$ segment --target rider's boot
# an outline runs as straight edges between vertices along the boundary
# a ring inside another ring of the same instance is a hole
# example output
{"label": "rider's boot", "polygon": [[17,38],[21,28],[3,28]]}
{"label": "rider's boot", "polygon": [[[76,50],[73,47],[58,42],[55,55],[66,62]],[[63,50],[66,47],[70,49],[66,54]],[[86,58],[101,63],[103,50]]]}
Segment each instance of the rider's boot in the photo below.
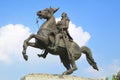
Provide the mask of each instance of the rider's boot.
{"label": "rider's boot", "polygon": [[43,54],[37,54],[39,58],[40,57],[46,58],[46,57],[48,53],[48,51],[46,49]]}
{"label": "rider's boot", "polygon": [[60,36],[58,35],[56,35],[56,38],[55,43],[52,47],[48,47],[51,49],[56,51],[58,47],[59,43]]}

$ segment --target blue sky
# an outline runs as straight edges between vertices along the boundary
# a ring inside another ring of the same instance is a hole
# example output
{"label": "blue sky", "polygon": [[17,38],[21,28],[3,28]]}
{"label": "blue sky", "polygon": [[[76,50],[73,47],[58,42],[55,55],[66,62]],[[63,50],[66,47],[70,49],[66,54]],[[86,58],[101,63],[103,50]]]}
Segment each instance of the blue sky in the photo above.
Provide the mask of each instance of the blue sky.
{"label": "blue sky", "polygon": [[[36,54],[40,52],[39,50],[31,48],[28,48],[29,61],[24,61],[21,54],[22,50],[22,45],[23,39],[26,39],[29,34],[32,33],[36,33],[38,29],[37,25],[35,24],[37,16],[36,17],[36,12],[39,10],[46,8],[53,7],[57,7],[61,8],[55,13],[55,17],[58,18],[60,17],[62,12],[66,12],[68,15],[71,21],[71,26],[73,23],[75,28],[74,30],[78,29],[79,30],[84,30],[80,34],[84,34],[82,35],[86,37],[85,32],[89,33],[88,34],[85,42],[84,43],[92,50],[94,59],[95,59],[100,70],[99,72],[93,70],[84,57],[84,56],[77,61],[78,70],[71,75],[75,75],[85,77],[90,77],[94,78],[99,77],[104,77],[108,76],[109,77],[113,75],[111,74],[116,74],[120,68],[120,37],[119,38],[120,30],[120,1],[118,0],[65,0],[28,0],[16,0],[4,0],[0,2],[0,50],[2,50],[0,53],[0,80],[16,80],[25,75],[25,74],[34,73],[46,73],[61,74],[65,69],[61,63],[59,59],[59,57],[50,55],[44,60],[37,57]],[[45,21],[40,21],[39,24],[40,25]],[[18,30],[19,28],[19,31],[14,32],[15,31],[13,30]],[[79,32],[76,34],[79,37]],[[17,34],[21,35],[20,36],[19,38]],[[9,32],[13,32],[13,33],[7,33]],[[6,34],[10,34],[10,36],[8,35]],[[3,37],[3,35],[5,36],[7,37]],[[78,38],[74,38],[74,40],[76,39]],[[16,42],[14,42],[15,39]],[[25,35],[27,36],[22,36]],[[77,40],[80,41],[79,39]]]}

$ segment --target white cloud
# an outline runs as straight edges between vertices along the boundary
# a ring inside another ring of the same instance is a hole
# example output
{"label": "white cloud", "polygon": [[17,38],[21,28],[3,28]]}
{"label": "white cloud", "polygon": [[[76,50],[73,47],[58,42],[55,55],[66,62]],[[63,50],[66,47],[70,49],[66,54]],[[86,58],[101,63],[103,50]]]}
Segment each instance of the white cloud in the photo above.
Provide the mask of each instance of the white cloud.
{"label": "white cloud", "polygon": [[12,60],[12,56],[13,57],[18,54],[21,53],[21,52],[23,41],[30,33],[29,30],[30,29],[26,27],[23,25],[19,24],[13,25],[14,24],[9,24],[5,26],[2,26],[0,29],[0,61],[9,62],[13,61]]}
{"label": "white cloud", "polygon": [[[12,62],[14,58],[15,59],[19,58],[15,56],[17,56],[22,54],[21,51],[22,53],[22,49],[23,41],[31,34],[29,28],[21,24],[15,24],[17,25],[9,24],[1,27],[0,28],[0,61],[5,62]],[[83,27],[78,27],[71,22],[70,21],[69,30],[69,31],[75,42],[76,42],[81,46],[86,44],[90,38],[90,34],[88,32],[84,32],[82,28]],[[40,53],[40,50],[32,49],[34,48],[29,48],[27,51],[29,52],[26,52],[33,56],[32,52],[33,53]],[[57,19],[58,20],[61,18]],[[37,51],[34,51],[35,50]]]}
{"label": "white cloud", "polygon": [[90,38],[90,34],[87,32],[83,31],[82,27],[78,26],[78,28],[75,24],[74,25],[71,21],[69,25],[69,30],[70,34],[73,38],[76,43],[80,45],[78,46],[81,46],[86,45],[86,44]]}
{"label": "white cloud", "polygon": [[0,61],[5,61],[9,63],[11,62],[11,61],[8,55],[4,53],[1,51],[0,52],[2,52],[0,55]]}

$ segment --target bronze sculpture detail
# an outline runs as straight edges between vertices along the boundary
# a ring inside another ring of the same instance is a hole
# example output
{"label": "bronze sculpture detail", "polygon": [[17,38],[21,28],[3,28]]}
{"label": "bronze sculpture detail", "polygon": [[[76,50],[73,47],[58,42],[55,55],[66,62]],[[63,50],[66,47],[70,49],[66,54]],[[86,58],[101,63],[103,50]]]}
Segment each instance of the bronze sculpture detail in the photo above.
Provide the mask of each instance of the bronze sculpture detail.
{"label": "bronze sculpture detail", "polygon": [[[84,53],[86,56],[86,58],[88,62],[94,69],[98,70],[98,69],[97,65],[92,56],[91,50],[86,46],[79,47],[73,40],[69,34],[67,30],[68,29],[69,19],[67,16],[67,14],[65,13],[62,14],[62,19],[57,24],[55,20],[54,13],[60,8],[47,8],[43,10],[37,12],[37,16],[41,19],[42,18],[47,20],[41,25],[39,30],[38,30],[37,34],[32,34],[25,40],[23,45],[23,49],[22,53],[25,60],[28,60],[28,55],[26,54],[26,50],[28,46],[34,47],[36,48],[43,49],[45,50],[44,54],[38,54],[39,57],[47,58],[46,57],[48,53],[55,55],[59,55],[60,58],[63,64],[67,70],[62,74],[67,75],[73,73],[73,71],[77,70],[77,65],[76,67],[75,61],[80,58],[82,53]],[[35,38],[35,42],[28,42],[33,38]]]}

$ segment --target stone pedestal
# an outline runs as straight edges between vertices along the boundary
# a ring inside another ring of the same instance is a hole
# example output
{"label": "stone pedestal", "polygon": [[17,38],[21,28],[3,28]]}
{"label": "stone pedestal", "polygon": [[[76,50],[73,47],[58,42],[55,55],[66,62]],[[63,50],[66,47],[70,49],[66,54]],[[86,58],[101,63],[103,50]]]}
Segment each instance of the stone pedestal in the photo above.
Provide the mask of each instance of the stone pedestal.
{"label": "stone pedestal", "polygon": [[29,74],[20,79],[21,80],[93,80],[95,79],[85,78],[74,76],[64,75],[60,75],[48,74]]}

